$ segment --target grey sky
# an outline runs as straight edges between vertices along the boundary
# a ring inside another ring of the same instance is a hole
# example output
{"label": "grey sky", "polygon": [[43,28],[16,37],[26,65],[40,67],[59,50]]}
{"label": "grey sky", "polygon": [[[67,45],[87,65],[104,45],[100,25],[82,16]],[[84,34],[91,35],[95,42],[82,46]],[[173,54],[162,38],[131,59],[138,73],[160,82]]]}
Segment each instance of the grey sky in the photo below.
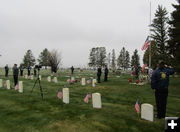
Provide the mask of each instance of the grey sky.
{"label": "grey sky", "polygon": [[[149,32],[148,30],[149,20],[149,4],[150,0],[0,0],[0,54],[2,55],[0,58],[0,66],[7,64],[11,66],[15,63],[20,63],[25,53],[28,49],[31,49],[36,59],[44,48],[48,48],[49,50],[56,49],[62,52],[62,66],[65,67],[73,65],[76,67],[86,65],[88,61],[89,52],[92,47],[99,46],[105,46],[108,52],[114,49],[116,49],[116,57],[123,46],[129,51],[131,55],[135,48],[137,48],[142,60],[143,53],[141,48]],[[176,0],[151,0],[152,4],[152,18],[154,17],[154,13],[157,8],[158,4],[161,4],[167,8],[168,12],[172,12],[173,9],[171,5],[172,3],[176,3]]]}

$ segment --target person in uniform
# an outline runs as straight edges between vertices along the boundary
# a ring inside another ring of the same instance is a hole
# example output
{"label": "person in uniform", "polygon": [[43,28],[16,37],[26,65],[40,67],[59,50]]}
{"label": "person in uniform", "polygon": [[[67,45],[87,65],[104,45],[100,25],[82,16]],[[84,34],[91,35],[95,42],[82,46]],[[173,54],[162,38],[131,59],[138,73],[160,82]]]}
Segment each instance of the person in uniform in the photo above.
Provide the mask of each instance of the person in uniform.
{"label": "person in uniform", "polygon": [[104,81],[107,81],[109,71],[107,67],[108,66],[105,66],[104,75]]}
{"label": "person in uniform", "polygon": [[97,77],[98,83],[100,83],[100,79],[102,71],[101,73],[101,67],[100,65],[97,71]]}
{"label": "person in uniform", "polygon": [[22,65],[21,67],[20,65],[20,76],[23,76],[23,70],[24,70]]}
{"label": "person in uniform", "polygon": [[15,87],[18,83],[18,77],[19,71],[17,67],[17,64],[14,64],[13,71],[14,83],[14,85]]}
{"label": "person in uniform", "polygon": [[5,67],[5,77],[8,77],[9,68],[7,64]]}
{"label": "person in uniform", "polygon": [[139,77],[139,70],[137,66],[135,64],[134,68],[135,66],[135,71],[136,79],[140,78]]}
{"label": "person in uniform", "polygon": [[72,65],[71,70],[72,75],[74,72],[74,67]]}
{"label": "person in uniform", "polygon": [[151,79],[151,87],[155,92],[155,98],[156,102],[157,112],[156,118],[162,119],[160,118],[165,118],[166,114],[166,108],[168,92],[169,80],[169,75],[170,75],[174,74],[174,70],[166,65],[165,65],[164,61],[160,60],[162,61],[159,61],[159,64],[157,69],[153,71]]}

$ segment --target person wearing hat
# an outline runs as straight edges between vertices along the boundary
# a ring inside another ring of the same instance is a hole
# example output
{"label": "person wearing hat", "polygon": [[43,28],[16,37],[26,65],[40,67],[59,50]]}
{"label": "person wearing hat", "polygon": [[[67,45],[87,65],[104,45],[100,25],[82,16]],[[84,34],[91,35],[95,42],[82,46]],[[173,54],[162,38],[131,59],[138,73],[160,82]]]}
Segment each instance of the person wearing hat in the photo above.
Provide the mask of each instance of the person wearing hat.
{"label": "person wearing hat", "polygon": [[17,64],[14,64],[13,71],[14,83],[14,85],[15,87],[18,83],[18,77],[19,71],[17,67]]}
{"label": "person wearing hat", "polygon": [[156,118],[161,119],[161,118],[165,118],[166,114],[166,108],[168,92],[169,80],[169,76],[173,74],[174,74],[174,70],[172,68],[167,66],[163,60],[161,60],[160,62],[159,60],[158,68],[152,73],[151,82],[151,87],[155,92],[155,98],[156,102],[157,112]]}

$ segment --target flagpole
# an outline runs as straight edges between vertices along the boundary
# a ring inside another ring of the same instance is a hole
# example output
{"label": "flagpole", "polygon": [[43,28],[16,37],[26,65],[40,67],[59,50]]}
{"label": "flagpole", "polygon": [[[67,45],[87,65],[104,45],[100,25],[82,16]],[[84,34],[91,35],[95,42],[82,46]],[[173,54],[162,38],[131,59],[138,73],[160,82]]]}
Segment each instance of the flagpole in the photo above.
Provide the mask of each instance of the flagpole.
{"label": "flagpole", "polygon": [[150,1],[150,19],[149,32],[149,69],[151,66],[151,0]]}

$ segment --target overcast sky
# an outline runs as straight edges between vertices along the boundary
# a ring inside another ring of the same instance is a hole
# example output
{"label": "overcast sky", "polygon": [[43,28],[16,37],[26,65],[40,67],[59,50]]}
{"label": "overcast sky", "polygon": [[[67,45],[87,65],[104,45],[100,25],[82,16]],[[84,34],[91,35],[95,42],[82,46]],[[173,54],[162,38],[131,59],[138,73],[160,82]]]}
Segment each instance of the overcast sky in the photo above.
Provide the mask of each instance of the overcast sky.
{"label": "overcast sky", "polygon": [[[62,66],[65,67],[74,65],[75,67],[80,66],[86,66],[88,62],[88,58],[91,47],[101,46],[105,46],[108,53],[114,48],[116,52],[116,56],[118,56],[120,51],[123,46],[132,54],[135,48],[137,48],[139,52],[141,61],[144,53],[140,50],[149,32],[149,7],[150,0],[0,0],[0,54],[2,55],[0,58],[0,66],[7,64],[11,66],[15,63],[20,64],[27,49],[31,49],[35,57],[38,58],[39,54],[44,48],[48,48],[49,50],[56,49],[62,53]],[[172,12],[174,10],[171,4],[176,2],[176,0],[151,0],[152,4],[152,19],[153,19],[155,10],[157,9],[158,4],[161,4],[167,8],[168,12]]]}

